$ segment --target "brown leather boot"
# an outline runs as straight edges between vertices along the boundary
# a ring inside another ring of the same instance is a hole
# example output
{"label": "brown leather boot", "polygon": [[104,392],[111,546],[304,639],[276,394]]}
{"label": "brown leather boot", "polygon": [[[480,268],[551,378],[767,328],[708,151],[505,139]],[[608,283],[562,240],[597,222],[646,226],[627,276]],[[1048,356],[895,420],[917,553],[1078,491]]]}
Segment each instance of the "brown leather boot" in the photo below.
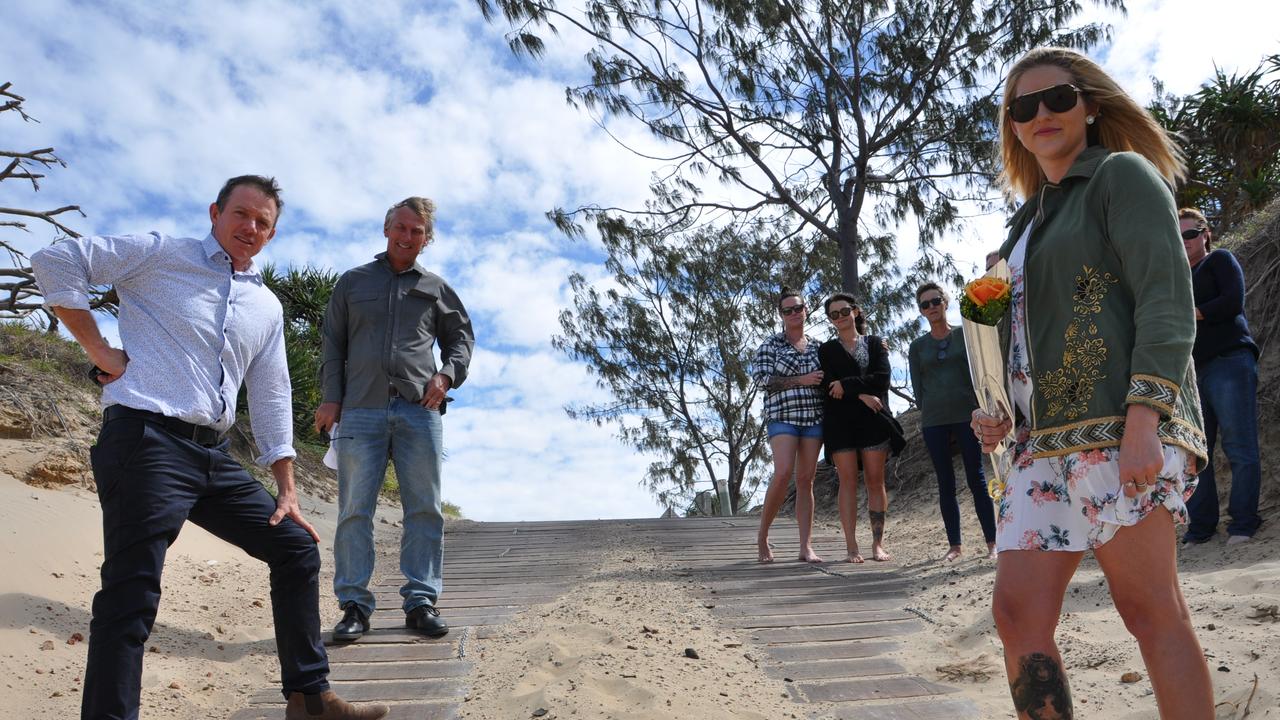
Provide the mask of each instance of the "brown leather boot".
{"label": "brown leather boot", "polygon": [[289,693],[285,720],[377,720],[389,714],[389,708],[382,704],[370,704],[357,707],[343,700],[333,690],[327,690],[317,695],[305,695],[299,692]]}

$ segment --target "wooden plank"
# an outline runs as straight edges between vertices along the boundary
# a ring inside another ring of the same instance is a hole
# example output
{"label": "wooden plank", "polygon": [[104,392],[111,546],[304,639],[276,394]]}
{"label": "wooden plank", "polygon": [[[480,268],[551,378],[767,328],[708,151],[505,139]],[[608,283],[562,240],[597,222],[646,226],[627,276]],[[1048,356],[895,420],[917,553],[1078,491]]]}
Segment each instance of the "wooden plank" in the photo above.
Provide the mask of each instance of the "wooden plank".
{"label": "wooden plank", "polygon": [[870,657],[833,660],[808,661],[784,663],[765,667],[766,673],[773,677],[790,681],[826,679],[840,679],[852,677],[864,677],[903,674],[905,670],[901,664],[891,659],[880,657]]}
{"label": "wooden plank", "polygon": [[[442,612],[441,617],[445,619],[451,630],[456,628],[503,624],[513,617],[515,613],[497,613],[491,612],[465,615],[461,613],[452,613]],[[376,613],[370,620],[370,625],[374,633],[380,630],[398,630],[405,629],[405,615],[398,611],[393,614],[389,613]]]}
{"label": "wooden plank", "polygon": [[822,642],[888,637],[907,634],[918,630],[923,626],[917,621],[893,621],[889,622],[867,623],[809,628],[764,629],[751,632],[751,637],[759,642],[774,644]]}
{"label": "wooden plank", "polygon": [[835,720],[984,720],[977,708],[969,699],[933,699],[906,703],[897,703],[889,705],[847,704],[835,704],[830,711],[824,712],[823,717]]}
{"label": "wooden plank", "polygon": [[[829,601],[798,602],[794,600],[774,600],[766,598],[756,602],[747,602],[739,597],[723,603],[704,603],[715,605],[711,610],[713,615],[724,617],[758,616],[839,612],[855,612],[896,607],[895,603],[880,599],[859,599],[849,600],[836,598]],[[899,599],[905,601],[908,596],[898,595]]]}
{"label": "wooden plank", "polygon": [[773,659],[780,662],[798,662],[814,660],[825,660],[873,657],[897,650],[900,644],[895,641],[876,640],[870,641],[826,642],[807,645],[801,644],[772,646],[763,648],[766,654]]}
{"label": "wooden plank", "polygon": [[902,610],[888,609],[833,613],[815,613],[799,615],[773,615],[757,617],[724,618],[723,624],[729,627],[746,629],[767,628],[812,627],[909,619],[916,616]]}
{"label": "wooden plank", "polygon": [[444,660],[438,661],[359,663],[342,663],[334,665],[331,669],[329,680],[337,682],[347,681],[420,679],[435,678],[454,678],[467,676],[471,669],[471,663],[460,660]]}
{"label": "wooden plank", "polygon": [[895,677],[845,680],[817,683],[801,683],[797,684],[805,700],[812,702],[852,702],[898,698],[907,698],[936,695],[954,692],[951,688],[910,676],[899,676]]}
{"label": "wooden plank", "polygon": [[[351,702],[394,701],[413,701],[425,699],[449,699],[462,697],[467,691],[467,682],[455,679],[427,679],[425,680],[378,682],[352,682],[331,684],[331,688],[344,699]],[[249,699],[253,704],[278,703],[281,696],[278,689],[267,689],[256,693]]]}
{"label": "wooden plank", "polygon": [[711,600],[718,598],[743,598],[768,602],[778,598],[786,598],[821,597],[825,599],[839,598],[846,599],[860,599],[882,597],[892,594],[900,594],[910,588],[908,583],[896,582],[879,584],[875,586],[856,588],[850,586],[814,585],[809,587],[781,588],[764,590],[753,587],[734,587],[714,588],[698,594],[702,599]]}
{"label": "wooden plank", "polygon": [[[362,643],[451,643],[451,638],[447,635],[442,638],[428,638],[420,633],[408,630],[401,622],[400,629],[374,629],[367,633],[357,642]],[[332,631],[323,631],[322,636],[326,646],[331,646],[339,647],[346,644],[332,640]],[[450,629],[451,635],[463,627],[459,625],[452,625]]]}
{"label": "wooden plank", "polygon": [[391,644],[359,642],[337,645],[327,648],[327,653],[333,666],[339,663],[375,663],[409,661],[446,660],[456,658],[458,649],[452,641],[436,642],[425,642],[406,644]]}

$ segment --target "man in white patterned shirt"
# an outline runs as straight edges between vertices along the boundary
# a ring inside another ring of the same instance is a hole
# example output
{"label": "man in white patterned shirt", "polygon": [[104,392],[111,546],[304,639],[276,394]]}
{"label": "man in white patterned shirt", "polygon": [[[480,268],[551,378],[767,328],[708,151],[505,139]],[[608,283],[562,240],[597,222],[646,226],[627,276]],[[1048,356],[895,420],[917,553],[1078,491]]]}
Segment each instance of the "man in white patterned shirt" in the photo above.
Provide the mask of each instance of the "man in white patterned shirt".
{"label": "man in white patterned shirt", "polygon": [[[30,261],[46,301],[97,366],[105,421],[90,456],[103,512],[104,546],[101,589],[94,598],[81,720],[136,720],[139,713],[143,651],[157,612],[165,553],[187,519],[270,565],[272,604],[287,719],[374,720],[388,713],[386,706],[353,707],[329,690],[327,656],[321,641],[318,603],[319,537],[300,512],[293,479],[291,392],[284,350],[282,309],[252,260],[274,235],[282,204],[274,178],[242,176],[228,180],[209,210],[212,229],[204,240],[160,235],[103,236],[64,241],[38,251]],[[270,467],[279,491],[275,499],[229,455],[225,433],[235,420],[236,397],[244,381],[260,464]],[[113,284],[120,298],[119,326],[122,348],[109,347],[88,308],[89,286]]]}

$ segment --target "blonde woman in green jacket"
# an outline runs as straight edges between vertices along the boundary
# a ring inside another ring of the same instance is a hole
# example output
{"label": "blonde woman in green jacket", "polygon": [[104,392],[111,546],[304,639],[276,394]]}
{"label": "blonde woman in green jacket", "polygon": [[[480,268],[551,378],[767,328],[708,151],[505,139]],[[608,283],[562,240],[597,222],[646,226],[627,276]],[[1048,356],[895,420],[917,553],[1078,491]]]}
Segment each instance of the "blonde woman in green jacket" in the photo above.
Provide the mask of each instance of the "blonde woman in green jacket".
{"label": "blonde woman in green jacket", "polygon": [[1008,77],[1000,123],[1004,182],[1010,194],[1023,198],[999,255],[1010,263],[1014,298],[1006,321],[1008,386],[1015,418],[993,418],[975,410],[973,428],[987,451],[1011,431],[1016,439],[1005,491],[997,504],[997,569],[992,612],[1002,641],[1011,691],[1019,718],[1073,717],[1067,675],[1053,638],[1065,590],[1085,552],[1092,549],[1107,579],[1116,608],[1141,648],[1162,718],[1210,718],[1214,715],[1211,679],[1177,579],[1174,522],[1186,522],[1186,504],[1205,459],[1205,443],[1190,357],[1195,331],[1190,275],[1182,253],[1176,210],[1169,187],[1185,174],[1181,153],[1164,131],[1093,62],[1073,50],[1043,47],[1021,58]]}

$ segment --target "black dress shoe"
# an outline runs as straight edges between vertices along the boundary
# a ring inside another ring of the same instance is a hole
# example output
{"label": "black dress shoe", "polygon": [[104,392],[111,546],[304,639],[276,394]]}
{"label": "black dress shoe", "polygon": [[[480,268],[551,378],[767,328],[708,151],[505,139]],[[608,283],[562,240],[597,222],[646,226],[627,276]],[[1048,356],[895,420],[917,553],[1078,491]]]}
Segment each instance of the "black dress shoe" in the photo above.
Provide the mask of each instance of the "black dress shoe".
{"label": "black dress shoe", "polygon": [[416,630],[429,637],[441,637],[447,634],[449,630],[447,623],[440,615],[439,611],[431,605],[425,605],[412,609],[406,616],[406,627]]}
{"label": "black dress shoe", "polygon": [[344,616],[333,629],[333,638],[337,641],[353,641],[358,639],[369,630],[369,618],[359,608],[355,603],[349,602],[343,606]]}

